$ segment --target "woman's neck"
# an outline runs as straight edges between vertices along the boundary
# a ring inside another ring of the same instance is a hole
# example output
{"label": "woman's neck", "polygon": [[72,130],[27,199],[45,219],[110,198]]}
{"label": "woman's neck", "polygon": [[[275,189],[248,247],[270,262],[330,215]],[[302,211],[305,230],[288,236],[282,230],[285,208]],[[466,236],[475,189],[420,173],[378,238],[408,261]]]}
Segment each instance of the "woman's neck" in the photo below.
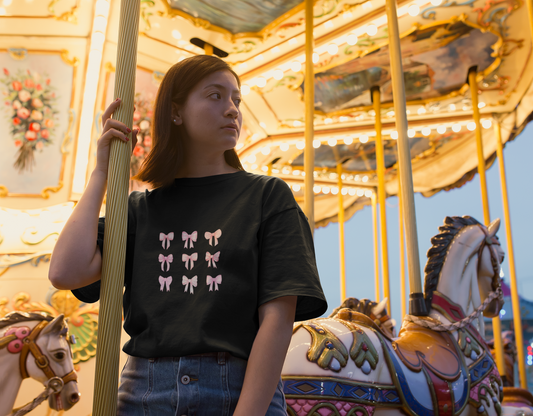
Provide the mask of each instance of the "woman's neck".
{"label": "woman's neck", "polygon": [[193,154],[186,154],[183,159],[185,162],[180,167],[176,175],[176,178],[195,178],[219,175],[238,172],[240,170],[229,165],[226,161],[223,154],[211,155],[204,153],[199,153],[187,152]]}

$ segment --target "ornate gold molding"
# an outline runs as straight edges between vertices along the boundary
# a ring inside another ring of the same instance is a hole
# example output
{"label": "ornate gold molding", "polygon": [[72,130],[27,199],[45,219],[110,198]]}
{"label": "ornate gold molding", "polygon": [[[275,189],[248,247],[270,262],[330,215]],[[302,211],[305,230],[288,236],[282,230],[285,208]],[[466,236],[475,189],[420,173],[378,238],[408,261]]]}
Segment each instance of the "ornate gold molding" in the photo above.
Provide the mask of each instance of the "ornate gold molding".
{"label": "ornate gold molding", "polygon": [[50,197],[50,192],[56,193],[57,192],[63,188],[63,181],[60,180],[57,186],[53,187],[55,186],[45,187],[41,192],[41,194],[42,198],[47,199]]}
{"label": "ornate gold molding", "polygon": [[61,59],[68,65],[75,67],[78,66],[78,65],[80,61],[77,57],[69,58],[69,51],[67,50],[62,50],[60,54]]}
{"label": "ornate gold molding", "polygon": [[39,240],[35,241],[30,241],[26,236],[27,232],[28,232],[33,236],[35,236],[38,232],[38,231],[35,226],[31,226],[31,227],[26,228],[20,237],[21,240],[24,244],[29,245],[37,245],[41,243],[47,239],[47,238],[52,236],[55,235],[59,235],[59,232],[53,232],[48,234]]}
{"label": "ornate gold molding", "polygon": [[33,19],[54,19],[60,21],[64,21],[73,24],[78,25],[78,12],[80,4],[80,0],[77,0],[75,5],[73,6],[67,11],[59,15],[55,14],[54,6],[61,0],[51,0],[47,7],[49,14],[45,15],[8,15],[2,16],[2,18]]}

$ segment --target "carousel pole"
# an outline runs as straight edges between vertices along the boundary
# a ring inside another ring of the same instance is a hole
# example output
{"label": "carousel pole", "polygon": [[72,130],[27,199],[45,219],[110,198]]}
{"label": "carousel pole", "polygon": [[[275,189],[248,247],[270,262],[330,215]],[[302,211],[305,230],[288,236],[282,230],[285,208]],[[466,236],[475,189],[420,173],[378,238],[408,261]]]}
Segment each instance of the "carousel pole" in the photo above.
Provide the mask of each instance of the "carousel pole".
{"label": "carousel pole", "polygon": [[[469,68],[468,77],[468,83],[470,88],[474,119],[476,126],[475,132],[476,138],[478,162],[478,170],[480,181],[483,209],[484,223],[488,226],[490,223],[490,215],[486,175],[486,171],[485,160],[483,151],[482,128],[478,103],[477,71],[477,67]],[[503,353],[503,345],[501,335],[501,324],[499,316],[492,319],[493,326],[494,342],[496,357],[496,361],[499,372],[502,377],[505,376],[505,363]]]}
{"label": "carousel pole", "polygon": [[[126,246],[129,176],[131,152],[131,141],[125,143],[115,139],[110,146],[106,212],[106,223],[102,267],[100,307],[93,406],[93,416],[116,416],[121,328]],[[133,120],[135,82],[140,0],[121,0],[115,87],[113,97],[122,99],[121,105],[113,115],[114,119],[122,122],[131,128]]]}
{"label": "carousel pole", "polygon": [[304,211],[307,216],[310,225],[311,231],[314,234],[315,223],[314,218],[314,150],[313,144],[314,130],[314,75],[313,52],[314,47],[313,28],[313,12],[314,0],[305,0],[305,52],[306,56],[305,69],[304,91],[305,111],[305,137],[304,160],[304,170],[305,174],[304,181]]}
{"label": "carousel pole", "polygon": [[493,117],[497,148],[497,155],[499,162],[504,215],[506,227],[506,233],[510,274],[510,283],[512,302],[514,328],[518,357],[518,365],[520,385],[521,388],[527,389],[527,378],[525,364],[526,359],[525,356],[520,308],[520,303],[517,286],[517,282],[512,237],[510,213],[503,150],[500,121],[495,117]]}
{"label": "carousel pole", "polygon": [[379,250],[378,223],[377,200],[376,192],[372,192],[371,200],[372,206],[373,229],[374,249],[374,257],[375,279],[375,301],[378,302],[380,301],[380,284],[379,261]]}
{"label": "carousel pole", "polygon": [[396,129],[398,133],[398,147],[401,185],[403,193],[402,204],[405,217],[405,224],[409,278],[410,288],[409,313],[416,316],[427,315],[426,307],[422,289],[419,256],[413,185],[409,143],[407,135],[407,129],[406,102],[400,42],[396,4],[396,0],[386,0],[386,6],[388,26],[389,47],[392,75],[392,83],[396,124]]}
{"label": "carousel pole", "polygon": [[529,20],[530,32],[532,43],[533,41],[533,0],[526,0],[527,7]]}
{"label": "carousel pole", "polygon": [[[399,236],[400,242],[399,246],[400,250],[400,279],[401,301],[401,317],[405,316],[407,312],[406,297],[407,291],[405,269],[405,243],[404,230],[403,219],[402,202],[401,185],[398,179],[398,190],[399,212]],[[391,313],[389,310],[389,314]]]}
{"label": "carousel pole", "polygon": [[391,302],[389,278],[388,251],[386,208],[385,172],[384,157],[384,149],[382,137],[381,106],[381,99],[379,87],[372,87],[371,91],[372,95],[372,99],[375,115],[375,122],[376,138],[375,142],[376,156],[376,164],[378,180],[378,197],[380,216],[381,248],[381,252],[384,298],[387,298],[387,309],[390,314],[391,308]]}
{"label": "carousel pole", "polygon": [[340,280],[341,304],[346,298],[346,283],[345,260],[345,243],[344,226],[345,216],[343,199],[342,190],[343,183],[342,178],[342,164],[339,160],[337,163],[338,186],[339,190],[338,195],[338,209],[339,239],[340,261]]}

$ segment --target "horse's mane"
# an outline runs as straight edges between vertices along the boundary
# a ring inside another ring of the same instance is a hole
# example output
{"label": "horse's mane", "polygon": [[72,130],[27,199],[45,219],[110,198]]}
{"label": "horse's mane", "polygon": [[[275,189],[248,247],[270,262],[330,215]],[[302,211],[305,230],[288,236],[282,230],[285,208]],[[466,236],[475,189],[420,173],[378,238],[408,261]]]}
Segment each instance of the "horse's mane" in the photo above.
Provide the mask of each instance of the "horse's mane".
{"label": "horse's mane", "polygon": [[370,316],[371,311],[377,304],[377,302],[366,299],[359,300],[356,298],[351,297],[344,300],[345,301],[330,314],[329,318],[335,317],[341,309],[346,308],[359,312],[368,316]]}
{"label": "horse's mane", "polygon": [[438,284],[443,265],[451,243],[458,233],[465,227],[480,224],[477,220],[469,216],[460,217],[455,216],[451,217],[446,217],[444,221],[444,225],[439,227],[439,234],[431,238],[432,247],[428,250],[427,255],[428,259],[425,268],[425,277],[424,294],[427,310],[430,310],[432,301],[433,293],[436,289]]}
{"label": "horse's mane", "polygon": [[0,320],[0,328],[2,328],[15,324],[22,322],[35,321],[41,321],[45,320],[49,322],[54,319],[54,317],[42,312],[29,312],[15,311],[7,314],[2,318]]}

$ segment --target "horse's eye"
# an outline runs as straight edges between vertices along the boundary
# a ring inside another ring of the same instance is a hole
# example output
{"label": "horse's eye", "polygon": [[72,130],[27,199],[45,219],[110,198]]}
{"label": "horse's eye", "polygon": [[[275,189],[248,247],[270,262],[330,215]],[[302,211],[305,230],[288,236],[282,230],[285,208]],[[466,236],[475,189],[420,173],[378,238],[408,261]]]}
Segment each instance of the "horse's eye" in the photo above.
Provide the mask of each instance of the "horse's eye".
{"label": "horse's eye", "polygon": [[63,352],[59,352],[54,354],[54,358],[57,360],[63,360],[65,358],[65,354]]}

